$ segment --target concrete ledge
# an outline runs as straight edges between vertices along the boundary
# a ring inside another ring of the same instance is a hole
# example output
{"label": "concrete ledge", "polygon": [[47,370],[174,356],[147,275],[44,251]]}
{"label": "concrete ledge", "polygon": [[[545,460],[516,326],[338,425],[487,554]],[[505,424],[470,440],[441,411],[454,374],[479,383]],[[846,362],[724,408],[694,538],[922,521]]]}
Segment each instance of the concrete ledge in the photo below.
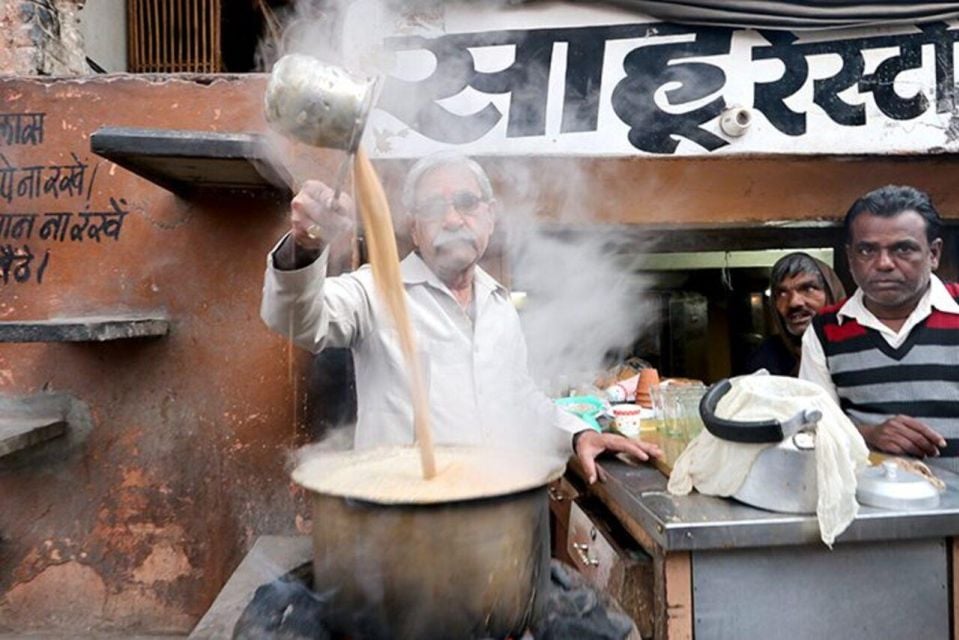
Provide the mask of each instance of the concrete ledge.
{"label": "concrete ledge", "polygon": [[62,394],[40,394],[15,398],[4,398],[0,405],[0,457],[25,449],[65,434],[68,426],[67,417],[70,397]]}
{"label": "concrete ledge", "polygon": [[264,136],[260,134],[116,127],[102,127],[91,135],[90,141],[93,152],[156,184],[182,196],[188,196],[202,191],[232,192],[249,195],[261,194],[271,197],[286,197],[289,193],[290,176],[269,159]]}
{"label": "concrete ledge", "polygon": [[67,422],[61,418],[31,419],[13,420],[0,417],[0,457],[36,445],[64,434],[67,428]]}
{"label": "concrete ledge", "polygon": [[122,339],[165,336],[169,333],[170,323],[167,318],[160,316],[153,317],[131,316],[95,316],[88,317],[0,322],[0,342],[18,343],[41,342],[98,342]]}

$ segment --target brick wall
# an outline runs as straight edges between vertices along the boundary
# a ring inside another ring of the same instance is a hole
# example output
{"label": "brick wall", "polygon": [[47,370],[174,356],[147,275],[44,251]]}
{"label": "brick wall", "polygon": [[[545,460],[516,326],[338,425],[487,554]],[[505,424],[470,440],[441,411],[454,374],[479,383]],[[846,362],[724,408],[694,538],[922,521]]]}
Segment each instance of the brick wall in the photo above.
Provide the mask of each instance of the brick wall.
{"label": "brick wall", "polygon": [[8,0],[0,4],[0,74],[17,75],[80,75],[88,73],[82,37],[79,30],[77,16],[85,0]]}

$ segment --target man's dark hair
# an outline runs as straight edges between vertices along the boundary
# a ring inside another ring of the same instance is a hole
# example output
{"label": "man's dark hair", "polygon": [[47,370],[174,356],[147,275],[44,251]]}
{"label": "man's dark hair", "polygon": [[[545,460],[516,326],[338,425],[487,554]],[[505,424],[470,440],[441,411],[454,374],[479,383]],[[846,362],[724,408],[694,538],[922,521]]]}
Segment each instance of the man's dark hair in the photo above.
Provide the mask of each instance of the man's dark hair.
{"label": "man's dark hair", "polygon": [[915,188],[907,186],[887,185],[874,190],[856,200],[846,213],[844,221],[844,229],[846,241],[851,242],[851,227],[854,219],[862,213],[867,213],[882,217],[894,217],[906,211],[915,211],[925,220],[927,240],[931,242],[940,236],[942,225],[941,217],[932,202],[928,194]]}
{"label": "man's dark hair", "polygon": [[820,286],[824,289],[827,287],[822,273],[814,258],[803,252],[795,252],[786,255],[779,259],[773,266],[771,270],[770,279],[771,286],[774,288],[779,285],[782,281],[800,274],[810,274],[815,275]]}

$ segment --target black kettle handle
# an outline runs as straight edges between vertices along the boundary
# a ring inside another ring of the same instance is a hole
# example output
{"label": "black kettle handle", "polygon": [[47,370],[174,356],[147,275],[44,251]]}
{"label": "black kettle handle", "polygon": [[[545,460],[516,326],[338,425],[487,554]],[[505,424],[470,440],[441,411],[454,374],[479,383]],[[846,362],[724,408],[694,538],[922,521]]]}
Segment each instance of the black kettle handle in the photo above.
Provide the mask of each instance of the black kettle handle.
{"label": "black kettle handle", "polygon": [[784,437],[782,424],[777,420],[748,422],[726,420],[715,416],[715,410],[720,400],[731,388],[731,383],[729,379],[724,379],[711,385],[701,400],[699,410],[705,427],[713,435],[721,439],[734,442],[749,443],[773,443],[782,441]]}

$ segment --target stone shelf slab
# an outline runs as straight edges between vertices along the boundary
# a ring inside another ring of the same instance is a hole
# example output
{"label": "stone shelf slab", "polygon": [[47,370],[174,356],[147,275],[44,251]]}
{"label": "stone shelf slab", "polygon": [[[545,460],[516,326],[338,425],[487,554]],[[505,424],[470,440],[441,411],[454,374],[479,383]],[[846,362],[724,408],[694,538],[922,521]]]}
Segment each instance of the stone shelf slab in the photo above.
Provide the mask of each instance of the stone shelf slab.
{"label": "stone shelf slab", "polygon": [[0,416],[0,458],[12,453],[41,443],[63,435],[68,427],[65,419],[51,416],[45,418],[43,417],[11,419]]}
{"label": "stone shelf slab", "polygon": [[91,151],[160,186],[184,197],[203,191],[228,191],[279,196],[289,193],[290,177],[269,162],[263,136],[259,134],[117,127],[102,127],[90,136]]}
{"label": "stone shelf slab", "polygon": [[68,429],[67,412],[69,398],[61,394],[39,394],[37,395],[11,398],[5,397],[0,402],[0,457],[25,449],[64,435]]}
{"label": "stone shelf slab", "polygon": [[170,322],[166,317],[118,316],[95,316],[54,319],[11,321],[0,322],[0,342],[15,343],[42,342],[99,342],[123,339],[166,336],[169,332]]}

